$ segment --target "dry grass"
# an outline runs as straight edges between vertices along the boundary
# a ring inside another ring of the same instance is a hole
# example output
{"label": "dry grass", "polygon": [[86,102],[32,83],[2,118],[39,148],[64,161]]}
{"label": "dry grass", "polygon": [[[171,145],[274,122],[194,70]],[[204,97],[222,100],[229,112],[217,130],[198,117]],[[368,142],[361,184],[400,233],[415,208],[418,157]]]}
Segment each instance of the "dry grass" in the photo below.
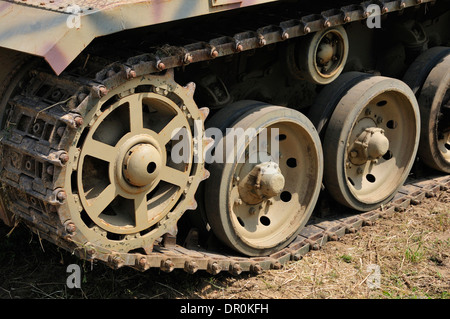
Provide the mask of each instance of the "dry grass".
{"label": "dry grass", "polygon": [[[368,298],[450,298],[450,196],[444,193],[436,199],[428,199],[422,205],[414,207],[402,213],[395,213],[387,218],[378,220],[375,226],[362,228],[358,233],[348,235],[336,242],[329,242],[320,251],[312,251],[300,261],[286,265],[284,269],[265,273],[259,276],[239,279],[231,278],[216,284],[226,288],[210,291],[199,296],[206,298]],[[380,267],[380,286],[376,287],[367,280],[373,278],[373,264]]]}
{"label": "dry grass", "polygon": [[[205,272],[189,275],[180,270],[167,275],[156,270],[140,273],[132,269],[122,269],[114,271],[101,264],[86,263],[46,242],[41,243],[37,237],[19,225],[7,239],[8,228],[0,225],[0,298],[40,298],[45,299],[90,298],[146,298],[150,299],[175,298],[269,299],[332,298],[336,299],[389,298],[415,298],[450,299],[450,194],[446,192],[433,199],[427,199],[420,205],[378,220],[374,226],[362,228],[357,234],[348,234],[336,242],[329,242],[321,250],[308,253],[301,261],[289,263],[280,270],[267,271],[257,276],[243,275],[236,277],[226,274],[211,276]],[[82,289],[68,289],[65,283],[67,277],[66,266],[77,262],[83,269]],[[371,277],[370,265],[378,265],[380,270],[380,287],[369,288]]]}

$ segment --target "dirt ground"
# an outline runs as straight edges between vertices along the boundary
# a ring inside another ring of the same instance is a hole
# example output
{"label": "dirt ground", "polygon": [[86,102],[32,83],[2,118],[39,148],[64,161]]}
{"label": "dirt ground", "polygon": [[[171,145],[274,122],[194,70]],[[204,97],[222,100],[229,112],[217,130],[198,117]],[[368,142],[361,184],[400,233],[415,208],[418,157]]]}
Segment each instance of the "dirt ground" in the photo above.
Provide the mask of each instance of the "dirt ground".
{"label": "dirt ground", "polygon": [[[115,271],[102,264],[93,264],[82,261],[49,243],[42,241],[28,230],[20,226],[12,231],[1,223],[0,230],[0,299],[30,298],[35,299],[103,299],[121,298],[142,299],[325,299],[408,299],[413,298],[450,299],[450,191],[439,194],[437,198],[427,199],[417,206],[413,206],[404,212],[398,212],[377,220],[374,226],[365,227],[354,234],[348,234],[336,242],[328,242],[321,250],[309,252],[301,261],[287,263],[281,270],[267,271],[260,275],[243,274],[236,277],[227,274],[211,275],[205,272],[189,275],[180,269],[168,274],[153,269],[143,273],[127,268]],[[82,284],[80,289],[69,289],[66,284],[68,264],[80,264],[82,271]]]}

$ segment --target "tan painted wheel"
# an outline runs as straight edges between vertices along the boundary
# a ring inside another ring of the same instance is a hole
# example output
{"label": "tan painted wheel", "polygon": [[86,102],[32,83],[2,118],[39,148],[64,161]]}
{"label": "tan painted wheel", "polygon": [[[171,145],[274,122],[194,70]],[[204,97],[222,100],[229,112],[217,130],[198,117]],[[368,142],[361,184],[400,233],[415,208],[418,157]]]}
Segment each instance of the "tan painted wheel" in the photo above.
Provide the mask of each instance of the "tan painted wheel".
{"label": "tan painted wheel", "polygon": [[[422,121],[420,143],[418,153],[420,159],[428,166],[446,173],[450,173],[450,72],[450,48],[443,48],[437,52],[441,53],[430,73],[425,77],[420,90],[418,90],[418,99]],[[429,64],[421,63],[422,69]]]}
{"label": "tan painted wheel", "polygon": [[[308,220],[314,208],[321,187],[323,160],[320,140],[311,122],[299,112],[282,107],[266,105],[258,103],[231,125],[231,129],[241,129],[243,133],[252,128],[260,133],[250,137],[243,147],[236,146],[235,151],[231,158],[228,148],[221,158],[228,158],[228,162],[211,164],[208,169],[212,172],[210,178],[205,185],[205,202],[208,221],[217,237],[233,249],[250,256],[268,255],[286,246],[301,230]],[[221,141],[216,141],[216,150],[234,139],[233,131],[229,130]],[[267,146],[262,138],[263,131],[267,136]],[[256,140],[264,142],[258,145],[253,144]],[[246,107],[245,103],[239,102],[242,108]],[[219,113],[214,117],[222,117]]]}
{"label": "tan painted wheel", "polygon": [[[67,179],[72,182],[70,189],[73,196],[68,196],[71,218],[78,230],[91,244],[123,252],[142,248],[148,252],[152,250],[154,241],[167,232],[176,234],[176,223],[185,210],[196,208],[194,195],[199,184],[205,177],[204,163],[194,163],[194,154],[198,153],[198,140],[194,139],[194,120],[200,122],[200,144],[203,139],[202,125],[204,117],[193,101],[191,89],[182,87],[176,84],[170,75],[164,76],[148,76],[131,80],[110,92],[97,103],[85,118],[86,127],[82,128],[76,144],[69,152],[70,157],[78,159],[72,163],[74,171]],[[174,160],[173,152],[178,144],[178,135],[182,136],[184,160]]]}
{"label": "tan painted wheel", "polygon": [[[350,87],[346,95],[336,102],[336,107],[328,125],[324,140],[325,173],[324,178],[325,185],[334,198],[343,204],[357,210],[363,211],[375,209],[392,198],[405,181],[413,164],[417,150],[420,131],[420,123],[418,106],[415,96],[408,86],[399,80],[375,76],[363,80]],[[348,81],[343,82],[338,81],[320,94],[327,94],[328,90],[334,90],[334,86],[347,85]]]}

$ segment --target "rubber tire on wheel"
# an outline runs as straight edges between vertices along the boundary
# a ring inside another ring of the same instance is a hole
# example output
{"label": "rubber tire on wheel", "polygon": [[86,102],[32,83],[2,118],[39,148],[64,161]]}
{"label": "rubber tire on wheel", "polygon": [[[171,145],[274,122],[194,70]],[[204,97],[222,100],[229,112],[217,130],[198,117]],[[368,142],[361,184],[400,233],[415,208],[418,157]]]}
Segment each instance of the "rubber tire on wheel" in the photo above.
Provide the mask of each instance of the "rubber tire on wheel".
{"label": "rubber tire on wheel", "polygon": [[404,78],[413,89],[418,97],[421,119],[421,133],[418,156],[427,166],[446,173],[450,173],[450,150],[448,147],[450,142],[445,143],[439,136],[438,125],[440,119],[441,109],[448,100],[448,95],[450,84],[450,48],[442,47],[435,47],[425,52],[411,65]]}
{"label": "rubber tire on wheel", "polygon": [[[325,187],[336,200],[344,205],[359,211],[367,211],[372,210],[391,200],[406,179],[414,162],[418,146],[420,127],[419,111],[416,99],[410,88],[400,80],[377,76],[373,76],[357,83],[349,88],[346,94],[339,100],[335,101],[336,107],[326,130],[324,141],[324,156],[325,162],[324,179]],[[359,181],[354,181],[349,178],[350,173],[354,175],[354,170],[357,166],[349,162],[350,137],[358,133],[362,121],[369,121],[379,128],[384,128],[390,140],[393,157],[367,162],[363,168]],[[388,117],[378,125],[376,117],[378,112]],[[386,128],[389,122],[399,124],[393,129]],[[369,180],[369,176],[374,179],[374,171],[380,176],[373,180]],[[345,86],[349,85],[347,81],[343,82],[338,79],[339,83]],[[369,114],[372,108],[373,112],[366,120],[365,114]],[[396,121],[387,121],[392,116]]]}
{"label": "rubber tire on wheel", "polygon": [[322,139],[324,136],[329,120],[333,113],[336,106],[335,102],[343,97],[352,86],[369,77],[370,74],[359,72],[348,72],[342,74],[336,81],[324,87],[323,92],[319,94],[316,100],[308,113],[308,117],[316,128]]}
{"label": "rubber tire on wheel", "polygon": [[[238,162],[245,150],[235,152],[233,162],[213,163],[208,166],[210,177],[205,183],[205,208],[208,222],[215,235],[224,243],[231,248],[247,256],[266,256],[278,251],[288,245],[298,234],[309,219],[317,201],[321,185],[323,170],[323,158],[320,140],[311,122],[303,115],[297,111],[283,107],[269,105],[252,101],[241,101],[227,107],[215,115],[210,121],[215,122],[219,118],[226,119],[223,114],[230,114],[230,110],[237,110],[248,109],[229,127],[246,129],[250,128],[268,128],[272,125],[286,125],[291,129],[301,133],[291,135],[299,147],[305,150],[304,154],[299,154],[298,169],[308,171],[302,176],[284,174],[288,167],[280,162],[280,166],[286,179],[285,189],[291,191],[292,199],[288,204],[295,208],[295,213],[285,213],[277,209],[283,218],[280,223],[274,216],[274,221],[270,227],[280,226],[269,234],[256,230],[255,238],[246,238],[250,232],[239,222],[233,205],[234,201],[235,175],[238,170]],[[270,207],[281,207],[282,203],[279,195],[272,206],[264,206],[268,215],[270,215]],[[226,144],[227,133],[223,138],[224,146]],[[301,190],[297,194],[297,188]],[[224,156],[229,155],[224,152]],[[261,237],[256,236],[261,233]]]}

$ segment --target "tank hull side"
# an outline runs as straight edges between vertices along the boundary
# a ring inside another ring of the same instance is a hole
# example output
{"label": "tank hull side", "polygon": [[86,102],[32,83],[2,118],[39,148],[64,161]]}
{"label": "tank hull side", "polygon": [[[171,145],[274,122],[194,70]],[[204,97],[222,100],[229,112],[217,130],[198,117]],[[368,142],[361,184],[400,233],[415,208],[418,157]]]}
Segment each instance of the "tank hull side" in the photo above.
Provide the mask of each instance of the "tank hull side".
{"label": "tank hull side", "polygon": [[8,48],[33,55],[44,57],[58,76],[89,44],[94,38],[126,30],[168,22],[218,12],[271,2],[280,0],[263,0],[221,1],[217,3],[206,0],[194,1],[170,0],[172,1],[153,0],[113,1],[83,0],[74,5],[68,1],[52,3],[32,0],[27,2],[17,1],[0,1],[0,47]]}

